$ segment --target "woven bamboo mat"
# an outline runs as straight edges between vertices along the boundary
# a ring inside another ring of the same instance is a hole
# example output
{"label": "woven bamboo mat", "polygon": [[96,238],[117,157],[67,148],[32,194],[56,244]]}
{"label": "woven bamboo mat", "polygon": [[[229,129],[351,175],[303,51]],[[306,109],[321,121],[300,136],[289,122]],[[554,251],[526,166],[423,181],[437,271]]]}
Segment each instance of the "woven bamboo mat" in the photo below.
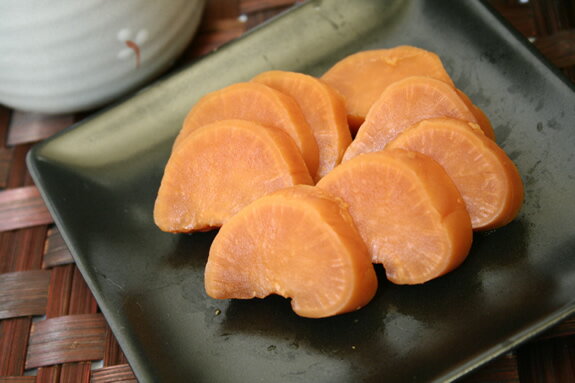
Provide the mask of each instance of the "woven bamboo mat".
{"label": "woven bamboo mat", "polygon": [[[32,144],[42,140],[90,114],[48,116],[11,110],[0,105],[0,382],[135,382],[135,378],[124,356],[68,251],[26,168],[25,157]],[[461,381],[466,382],[575,382],[575,318],[570,318],[514,351],[497,359]],[[557,66],[575,83],[575,1],[517,0],[490,0],[491,4]],[[295,0],[208,0],[203,20],[197,35],[175,66],[181,66],[234,38],[294,4]]]}

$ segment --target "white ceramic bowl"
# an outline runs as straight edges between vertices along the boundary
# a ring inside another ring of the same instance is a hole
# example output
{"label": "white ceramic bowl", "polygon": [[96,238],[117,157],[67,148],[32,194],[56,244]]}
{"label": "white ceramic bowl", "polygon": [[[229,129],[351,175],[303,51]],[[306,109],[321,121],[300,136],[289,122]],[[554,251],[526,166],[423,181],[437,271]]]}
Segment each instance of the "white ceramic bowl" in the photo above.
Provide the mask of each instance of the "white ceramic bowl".
{"label": "white ceramic bowl", "polygon": [[138,87],[167,68],[187,45],[198,27],[205,2],[200,0],[0,0],[0,103],[16,109],[46,113],[65,113],[91,109],[102,105]]}

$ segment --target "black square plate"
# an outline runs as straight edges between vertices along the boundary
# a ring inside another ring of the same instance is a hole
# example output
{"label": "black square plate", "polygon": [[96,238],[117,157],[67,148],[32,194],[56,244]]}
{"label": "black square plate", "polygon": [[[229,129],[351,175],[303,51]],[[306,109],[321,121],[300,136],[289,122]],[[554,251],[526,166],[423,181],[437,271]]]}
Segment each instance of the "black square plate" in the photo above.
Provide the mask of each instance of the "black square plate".
{"label": "black square plate", "polygon": [[[81,270],[140,381],[225,382],[409,382],[450,381],[575,312],[575,94],[571,85],[539,56],[521,36],[511,30],[485,5],[479,1],[320,0],[303,4],[179,72],[156,83],[118,105],[34,147],[28,158],[30,170]],[[340,58],[359,50],[390,47],[403,44],[415,45],[438,53],[458,87],[465,91],[491,118],[500,144],[517,164],[526,185],[526,202],[519,217],[505,228],[475,235],[473,248],[466,262],[451,274],[421,286],[395,286],[382,281],[377,296],[364,310],[320,321],[294,316],[288,301],[277,297],[248,301],[215,301],[205,295],[202,276],[213,233],[178,235],[164,234],[153,225],[153,204],[172,142],[188,109],[203,94],[270,69],[283,69],[319,75]]]}

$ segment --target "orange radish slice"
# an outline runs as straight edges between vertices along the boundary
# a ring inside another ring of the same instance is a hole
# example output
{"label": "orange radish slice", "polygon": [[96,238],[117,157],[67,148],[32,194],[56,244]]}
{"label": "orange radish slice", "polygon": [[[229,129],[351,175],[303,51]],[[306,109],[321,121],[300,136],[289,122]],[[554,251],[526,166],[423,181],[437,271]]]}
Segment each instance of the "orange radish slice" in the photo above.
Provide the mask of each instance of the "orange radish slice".
{"label": "orange radish slice", "polygon": [[219,226],[246,205],[258,198],[276,190],[298,184],[312,184],[313,182],[299,151],[291,138],[280,129],[265,127],[256,123],[242,120],[223,120],[205,126],[196,130],[187,137],[176,147],[167,163],[154,208],[154,219],[159,228],[168,232],[183,232],[204,231]]}
{"label": "orange radish slice", "polygon": [[388,86],[396,81],[412,76],[425,76],[437,79],[453,86],[453,82],[443,66],[439,57],[434,53],[418,48],[410,46],[400,46],[389,49],[363,51],[351,55],[338,62],[320,78],[341,93],[345,100],[348,113],[348,121],[353,132],[355,133],[364,120],[371,106]]}
{"label": "orange radish slice", "polygon": [[420,284],[443,275],[460,265],[466,257],[472,242],[471,222],[460,194],[443,168],[430,158],[421,154],[397,149],[362,155],[339,166],[321,180],[317,185],[345,201],[362,237],[367,245],[373,262],[383,264],[389,280],[397,284]]}
{"label": "orange radish slice", "polygon": [[345,105],[343,100],[338,93],[322,81],[314,77],[299,73],[283,71],[269,71],[257,75],[252,81],[264,84],[292,97],[297,102],[314,134],[319,150],[319,167],[313,179],[318,180],[340,163],[344,152],[351,142],[351,136],[347,122]]}
{"label": "orange radish slice", "polygon": [[205,272],[205,284],[207,295],[217,299],[235,298],[239,299],[262,298],[272,294],[292,298],[292,307],[295,313],[301,316],[313,318],[327,317],[359,309],[371,300],[377,288],[377,279],[366,249],[344,203],[320,189],[310,186],[299,185],[281,190],[261,198],[247,206],[223,225],[212,244]]}
{"label": "orange radish slice", "polygon": [[317,170],[319,158],[318,149],[313,133],[297,103],[290,97],[276,90],[259,83],[245,82],[232,85],[208,94],[199,100],[187,115],[182,128],[174,144],[174,149],[193,131],[212,122],[228,119],[242,119],[256,122],[262,125],[282,129],[292,138],[301,152],[310,174],[314,175]]}
{"label": "orange radish slice", "polygon": [[523,200],[524,192],[522,180],[516,167],[503,150],[483,134],[477,125],[454,119],[441,118],[423,121],[406,130],[387,146],[391,148],[400,148],[420,152],[434,159],[444,168],[460,191],[470,215],[474,230],[483,230],[496,228],[505,225],[514,219],[520,210]]}
{"label": "orange radish slice", "polygon": [[355,139],[346,151],[342,163],[362,153],[383,150],[392,139],[410,126],[422,120],[437,117],[451,117],[473,122],[477,122],[475,117],[453,87],[441,81],[426,77],[410,77],[388,86],[371,108]]}

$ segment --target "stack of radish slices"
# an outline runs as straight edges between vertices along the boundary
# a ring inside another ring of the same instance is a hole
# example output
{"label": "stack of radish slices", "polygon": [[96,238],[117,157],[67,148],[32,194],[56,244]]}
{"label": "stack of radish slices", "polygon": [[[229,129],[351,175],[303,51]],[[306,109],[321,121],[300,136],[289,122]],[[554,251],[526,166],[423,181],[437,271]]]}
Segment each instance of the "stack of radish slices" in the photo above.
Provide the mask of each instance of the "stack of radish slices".
{"label": "stack of radish slices", "polygon": [[277,294],[291,299],[293,311],[301,316],[315,318],[331,316],[363,308],[373,297],[378,285],[373,263],[382,264],[389,280],[397,284],[422,284],[453,270],[465,260],[472,243],[472,231],[499,228],[516,218],[523,201],[523,183],[515,165],[497,144],[489,119],[464,93],[457,89],[435,53],[409,46],[400,46],[390,49],[359,52],[340,61],[319,78],[293,72],[271,71],[262,73],[250,81],[234,84],[204,96],[190,111],[175,142],[163,176],[154,211],[155,224],[166,232],[185,233],[221,228],[213,241],[205,271],[205,285],[208,295],[217,299],[247,299]]}

